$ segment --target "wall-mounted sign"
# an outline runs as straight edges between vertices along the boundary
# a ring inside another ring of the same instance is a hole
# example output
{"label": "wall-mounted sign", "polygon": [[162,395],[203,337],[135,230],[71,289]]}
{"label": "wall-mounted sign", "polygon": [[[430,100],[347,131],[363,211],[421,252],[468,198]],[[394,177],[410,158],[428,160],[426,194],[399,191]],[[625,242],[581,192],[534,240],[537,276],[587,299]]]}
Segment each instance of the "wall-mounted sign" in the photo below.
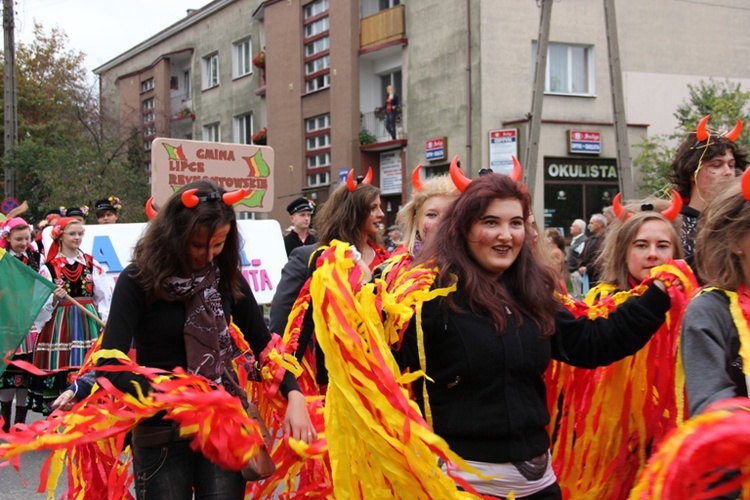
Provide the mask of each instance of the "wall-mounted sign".
{"label": "wall-mounted sign", "polygon": [[442,137],[440,138],[431,139],[426,141],[425,150],[425,157],[427,161],[439,160],[443,160],[446,158],[447,142],[447,137]]}
{"label": "wall-mounted sign", "polygon": [[392,194],[400,194],[402,190],[402,173],[401,156],[400,151],[388,151],[380,154],[380,186],[381,194],[385,195]]}
{"label": "wall-mounted sign", "polygon": [[601,154],[601,132],[579,130],[569,130],[569,153],[592,154]]}
{"label": "wall-mounted sign", "polygon": [[604,158],[556,158],[552,159],[545,159],[545,180],[554,181],[574,180],[599,181],[616,181],[618,177],[616,160]]}
{"label": "wall-mounted sign", "polygon": [[489,133],[489,153],[490,169],[494,172],[508,175],[512,173],[513,169],[512,155],[518,157],[518,133],[517,129],[504,129],[502,130],[491,130]]}

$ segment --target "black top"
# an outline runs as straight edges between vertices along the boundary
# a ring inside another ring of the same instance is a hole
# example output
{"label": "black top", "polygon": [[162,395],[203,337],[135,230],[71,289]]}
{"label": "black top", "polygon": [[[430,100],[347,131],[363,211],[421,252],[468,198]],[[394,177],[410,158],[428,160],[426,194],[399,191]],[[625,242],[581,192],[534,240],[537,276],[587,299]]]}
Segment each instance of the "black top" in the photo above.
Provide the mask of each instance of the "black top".
{"label": "black top", "polygon": [[308,236],[304,242],[300,238],[298,234],[293,230],[289,234],[284,237],[284,241],[287,257],[289,257],[292,251],[296,248],[317,243],[318,241],[315,235],[311,233],[308,233]]}
{"label": "black top", "polygon": [[[527,460],[540,455],[549,449],[550,441],[545,427],[549,422],[544,375],[551,358],[584,368],[604,366],[636,352],[643,347],[664,321],[670,302],[667,294],[652,285],[640,298],[632,298],[605,319],[576,319],[560,305],[556,315],[556,333],[551,337],[543,339],[537,326],[525,316],[521,325],[515,325],[512,315],[508,317],[508,328],[498,336],[489,317],[469,312],[462,291],[454,292],[453,297],[466,312],[458,313],[449,309],[444,300],[439,298],[424,303],[422,313],[427,374],[435,383],[428,382],[428,393],[435,433],[444,438],[452,449],[465,459],[493,463],[503,463]],[[395,353],[402,368],[420,369],[415,324],[413,320],[407,330],[400,351]],[[423,408],[421,379],[415,383],[414,390],[419,405]]]}
{"label": "black top", "polygon": [[[150,305],[146,305],[145,294],[132,276],[138,270],[134,264],[129,264],[120,275],[113,293],[112,305],[102,341],[101,349],[117,349],[127,354],[134,340],[136,351],[136,362],[141,365],[172,371],[176,367],[187,368],[187,358],[184,339],[185,303],[178,301],[173,302],[157,301]],[[244,297],[235,303],[228,298],[223,298],[224,311],[227,318],[231,317],[248,342],[257,360],[271,338],[254,296],[248,284],[242,281]],[[120,372],[98,372],[97,376],[107,377],[121,391],[136,394],[130,381],[137,380],[146,391],[149,385],[143,376],[124,371]],[[299,389],[293,374],[287,372],[281,384],[281,392],[286,396],[290,390]],[[102,360],[100,364],[120,364],[115,360]]]}
{"label": "black top", "polygon": [[586,267],[586,273],[589,278],[589,285],[591,289],[600,282],[601,270],[596,261],[602,247],[605,234],[603,231],[600,235],[589,235],[581,252],[580,258],[579,267],[583,266]]}

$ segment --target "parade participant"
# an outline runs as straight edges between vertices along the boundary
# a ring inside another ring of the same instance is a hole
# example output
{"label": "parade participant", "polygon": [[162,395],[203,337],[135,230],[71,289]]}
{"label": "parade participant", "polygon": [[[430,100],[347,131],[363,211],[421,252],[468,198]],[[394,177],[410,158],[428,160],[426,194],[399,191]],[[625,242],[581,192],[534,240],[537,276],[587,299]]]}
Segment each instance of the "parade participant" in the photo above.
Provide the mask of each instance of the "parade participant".
{"label": "parade participant", "polygon": [[[74,374],[83,362],[86,353],[98,337],[100,328],[99,320],[106,321],[110,306],[112,285],[103,268],[92,256],[81,251],[80,247],[84,232],[83,224],[71,217],[56,219],[51,235],[53,241],[47,253],[45,265],[40,267],[40,274],[58,286],[36,320],[37,327],[40,331],[34,351],[33,364],[40,369],[51,373],[47,376],[34,378],[30,389],[31,411],[49,414],[52,402],[69,386],[69,375]],[[84,307],[89,314],[84,312],[70,300],[71,298]]]}
{"label": "parade participant", "polygon": [[[12,401],[15,397],[16,409],[14,423],[26,423],[28,390],[31,374],[15,365],[9,365],[0,378],[0,403],[2,407],[2,416],[4,420],[3,431],[8,432],[11,422]],[[0,241],[3,247],[12,255],[38,273],[44,260],[40,253],[32,249],[31,228],[23,219],[17,217],[6,220],[0,229]],[[37,328],[33,327],[16,351],[12,360],[31,361],[37,334]]]}
{"label": "parade participant", "polygon": [[[555,422],[553,436],[553,458],[561,485],[571,498],[587,496],[594,498],[625,499],[650,454],[663,439],[684,420],[684,387],[677,372],[677,345],[680,321],[684,307],[697,284],[691,271],[683,262],[673,262],[683,256],[678,234],[681,200],[675,191],[671,202],[653,199],[633,202],[621,207],[619,194],[614,198],[615,221],[607,228],[607,237],[598,259],[602,271],[600,283],[590,291],[586,299],[595,311],[620,304],[643,288],[641,284],[661,268],[682,276],[680,289],[670,288],[671,306],[667,321],[643,348],[633,355],[609,365],[592,370],[573,368],[555,360],[547,371],[552,417]],[[596,433],[588,432],[595,425]]]}
{"label": "parade participant", "polygon": [[[228,328],[230,320],[237,325],[258,360],[271,339],[253,293],[241,274],[240,235],[232,205],[246,193],[242,190],[228,193],[212,180],[202,179],[185,185],[169,198],[149,224],[144,235],[136,245],[132,262],[120,275],[115,288],[111,313],[102,341],[102,349],[128,352],[133,341],[136,349],[136,361],[139,365],[173,371],[180,369],[215,382],[247,404],[247,396],[231,366],[237,347]],[[137,498],[196,498],[243,498],[245,483],[241,472],[222,469],[199,451],[191,449],[190,440],[176,432],[176,423],[156,416],[141,423],[132,430],[133,465]],[[291,437],[309,443],[317,437],[307,412],[305,400],[292,374],[286,372],[279,388],[288,401],[284,429]],[[147,393],[151,392],[151,385],[144,376],[125,371],[100,371],[96,374],[107,377],[119,390],[135,395],[134,381]],[[98,365],[118,365],[117,359],[104,359]]]}
{"label": "parade participant", "polygon": [[561,498],[560,490],[549,460],[549,438],[545,428],[549,423],[545,386],[542,376],[551,358],[590,368],[610,363],[639,350],[663,322],[670,301],[659,280],[641,296],[622,305],[605,319],[574,318],[554,297],[555,279],[539,258],[538,247],[531,242],[530,212],[531,200],[527,190],[507,176],[489,173],[470,182],[441,222],[440,237],[431,239],[414,260],[414,265],[436,266],[435,287],[457,287],[445,297],[430,297],[414,309],[421,312],[409,324],[397,355],[402,368],[425,372],[428,381],[416,380],[413,388],[419,405],[437,435],[445,439],[452,450],[490,480],[462,470],[455,472],[480,493],[506,498],[512,491],[516,498]]}
{"label": "parade participant", "polygon": [[738,396],[747,396],[750,361],[748,357],[750,313],[750,202],[750,173],[746,170],[742,177],[742,183],[730,181],[731,187],[721,183],[718,192],[702,213],[698,225],[695,256],[699,274],[709,284],[690,303],[684,315],[681,337],[681,348],[687,391],[687,399],[691,416],[701,413],[713,402]]}
{"label": "parade participant", "polygon": [[410,255],[417,255],[422,246],[431,236],[442,218],[459,193],[449,175],[434,176],[422,182],[420,178],[421,165],[418,165],[412,173],[412,193],[410,201],[404,205],[397,215],[397,222],[403,231],[403,247]]}
{"label": "parade participant", "polygon": [[548,228],[545,232],[545,247],[557,281],[561,284],[563,290],[565,290],[566,269],[565,266],[565,240],[558,230],[554,228]]}
{"label": "parade participant", "polygon": [[[355,179],[353,169],[349,174],[346,183],[338,187],[319,211],[316,219],[319,230],[319,250],[336,240],[352,244],[361,255],[357,262],[368,281],[371,276],[371,272],[386,260],[390,255],[379,243],[378,236],[379,226],[384,216],[381,206],[380,189],[371,185],[372,169],[368,169],[367,176]],[[319,388],[327,383],[327,374],[322,350],[316,347],[313,314],[314,303],[309,295],[309,279],[316,270],[316,253],[310,257],[307,283],[299,289],[300,282],[291,280],[279,284],[276,294],[289,295],[298,292],[297,302],[309,302],[310,306],[305,314],[298,331],[294,332],[297,359],[301,361],[309,352],[307,365],[311,367],[310,375]],[[289,311],[272,307],[271,322],[277,329],[283,324],[286,330],[293,321]],[[285,333],[285,342],[289,338]]]}
{"label": "parade participant", "polygon": [[288,257],[294,249],[302,246],[317,243],[317,238],[310,231],[311,218],[315,207],[313,202],[303,197],[300,197],[290,203],[287,208],[292,225],[292,229],[290,230],[289,234],[284,237],[284,241],[287,257]]}
{"label": "parade participant", "polygon": [[95,212],[99,224],[112,224],[117,223],[122,206],[122,205],[118,197],[110,196],[109,198],[98,200],[95,204]]}
{"label": "parade participant", "polygon": [[701,213],[717,193],[717,183],[737,175],[745,170],[748,164],[748,153],[736,143],[742,130],[742,123],[740,119],[732,130],[720,134],[707,128],[710,114],[701,119],[695,132],[690,132],[677,149],[670,167],[670,180],[683,199],[682,217],[683,223],[680,237],[685,255],[685,259],[692,268],[696,269],[694,259],[695,249],[696,227]]}
{"label": "parade participant", "polygon": [[82,224],[86,224],[86,218],[89,212],[89,206],[83,205],[79,207],[73,207],[64,209],[64,213],[65,217],[74,218]]}
{"label": "parade participant", "polygon": [[45,253],[42,236],[43,236],[43,229],[51,224],[53,225],[56,220],[62,217],[64,206],[46,211],[42,220],[37,223],[34,238],[36,244],[39,251],[43,254]]}

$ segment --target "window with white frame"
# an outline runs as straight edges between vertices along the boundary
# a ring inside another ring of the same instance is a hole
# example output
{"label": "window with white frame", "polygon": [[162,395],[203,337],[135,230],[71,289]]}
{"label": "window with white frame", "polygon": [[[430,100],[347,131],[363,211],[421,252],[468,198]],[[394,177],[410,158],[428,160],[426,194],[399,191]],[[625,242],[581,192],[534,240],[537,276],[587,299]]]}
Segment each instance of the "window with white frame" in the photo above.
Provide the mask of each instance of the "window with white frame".
{"label": "window with white frame", "polygon": [[329,54],[324,56],[313,60],[306,63],[305,68],[305,74],[308,75],[319,72],[326,69],[330,67],[330,58]]}
{"label": "window with white frame", "polygon": [[306,149],[309,151],[326,148],[330,148],[330,134],[321,134],[323,135],[318,135],[307,138],[306,145]]}
{"label": "window with white frame", "polygon": [[233,77],[236,78],[253,73],[252,72],[252,46],[251,39],[247,38],[233,44]]}
{"label": "window with white frame", "polygon": [[305,120],[306,126],[306,131],[309,133],[331,128],[330,115],[326,114]]}
{"label": "window with white frame", "polygon": [[234,117],[234,124],[233,131],[234,135],[233,139],[235,143],[244,144],[252,144],[253,126],[253,114],[251,113],[239,115]]}
{"label": "window with white frame", "polygon": [[142,101],[142,110],[147,111],[155,108],[155,102],[154,98],[150,98]]}
{"label": "window with white frame", "polygon": [[323,153],[310,155],[306,157],[307,167],[309,169],[314,169],[326,167],[330,167],[331,162],[330,159],[330,152]]}
{"label": "window with white frame", "polygon": [[307,186],[310,187],[330,184],[330,171],[324,171],[322,172],[313,173],[307,175]]}
{"label": "window with white frame", "polygon": [[[545,83],[545,93],[576,95],[595,95],[594,80],[594,45],[585,45],[550,43],[548,49]],[[532,42],[532,65],[536,63],[537,42]]]}
{"label": "window with white frame", "polygon": [[154,87],[154,81],[153,77],[141,82],[141,92],[145,92],[153,89]]}
{"label": "window with white frame", "polygon": [[203,126],[203,140],[213,142],[221,142],[220,127],[220,123],[217,122]]}
{"label": "window with white frame", "polygon": [[210,55],[203,58],[203,85],[204,89],[211,88],[219,85],[219,57],[218,52],[214,54]]}
{"label": "window with white frame", "polygon": [[156,134],[156,131],[155,126],[151,125],[152,126],[148,126],[143,129],[143,135],[144,137],[148,137],[152,136]]}
{"label": "window with white frame", "polygon": [[191,72],[188,70],[183,72],[183,84],[184,92],[187,96],[189,100],[192,90]]}
{"label": "window with white frame", "polygon": [[314,17],[325,12],[329,10],[329,0],[317,0],[308,4],[304,8],[304,18],[307,19]]}
{"label": "window with white frame", "polygon": [[155,118],[155,113],[153,112],[148,112],[143,115],[143,123],[149,123],[154,122]]}
{"label": "window with white frame", "polygon": [[320,19],[305,25],[305,38],[309,38],[314,36],[325,32],[329,30],[330,24],[328,15]]}
{"label": "window with white frame", "polygon": [[325,74],[312,78],[306,81],[306,92],[312,92],[324,88],[330,87],[330,73],[325,73]]}
{"label": "window with white frame", "polygon": [[144,150],[146,151],[150,151],[152,146],[152,141],[144,141]]}
{"label": "window with white frame", "polygon": [[330,46],[330,36],[326,36],[305,44],[305,56],[310,57],[325,51],[329,50]]}
{"label": "window with white frame", "polygon": [[144,170],[147,172],[151,172],[151,163],[150,161],[146,161],[145,163],[144,161]]}

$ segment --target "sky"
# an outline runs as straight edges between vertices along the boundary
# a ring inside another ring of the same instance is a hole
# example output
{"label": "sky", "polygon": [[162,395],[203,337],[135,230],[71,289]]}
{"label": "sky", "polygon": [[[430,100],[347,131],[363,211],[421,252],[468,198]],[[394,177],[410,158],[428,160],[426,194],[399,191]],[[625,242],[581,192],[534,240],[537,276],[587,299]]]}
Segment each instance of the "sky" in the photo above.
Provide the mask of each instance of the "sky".
{"label": "sky", "polygon": [[[48,34],[53,26],[59,27],[68,37],[67,49],[80,51],[86,54],[85,67],[90,71],[114,58],[185,17],[189,8],[198,9],[209,3],[211,0],[14,0],[15,8],[15,42],[32,43],[34,21],[40,22]],[[88,77],[93,78],[91,72]]]}

